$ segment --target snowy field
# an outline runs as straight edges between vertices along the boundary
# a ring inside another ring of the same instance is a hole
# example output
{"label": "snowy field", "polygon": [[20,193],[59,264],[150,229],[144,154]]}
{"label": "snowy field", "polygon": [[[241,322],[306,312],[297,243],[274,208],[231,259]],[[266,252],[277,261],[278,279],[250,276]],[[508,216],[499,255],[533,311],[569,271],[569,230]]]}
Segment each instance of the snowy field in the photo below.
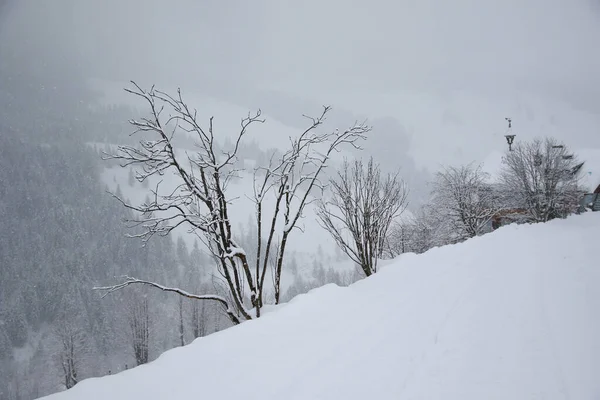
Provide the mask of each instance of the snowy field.
{"label": "snowy field", "polygon": [[600,213],[588,214],[542,224],[504,227],[491,234],[457,245],[434,249],[422,255],[406,254],[389,264],[376,275],[344,289],[330,285],[300,296],[257,320],[199,339],[187,346],[168,351],[152,363],[108,377],[85,380],[70,390],[46,398],[59,400],[208,398],[213,399],[478,399],[600,399],[600,290],[600,268],[597,252]]}

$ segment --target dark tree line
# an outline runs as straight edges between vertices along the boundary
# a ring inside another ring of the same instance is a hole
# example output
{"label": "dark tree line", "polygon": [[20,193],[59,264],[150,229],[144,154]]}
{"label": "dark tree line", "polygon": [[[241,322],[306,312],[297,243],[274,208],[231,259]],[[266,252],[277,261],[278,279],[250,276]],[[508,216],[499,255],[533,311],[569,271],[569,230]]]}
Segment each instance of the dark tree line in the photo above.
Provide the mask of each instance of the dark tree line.
{"label": "dark tree line", "polygon": [[[143,248],[136,241],[126,240],[122,220],[131,217],[128,212],[113,201],[99,177],[101,167],[98,155],[80,140],[74,141],[55,138],[13,135],[5,127],[0,132],[0,263],[0,393],[0,399],[20,398],[27,399],[72,386],[85,377],[101,375],[153,359],[161,352],[180,343],[179,332],[172,328],[177,322],[177,303],[158,294],[148,294],[148,308],[141,310],[158,316],[146,321],[143,317],[132,320],[132,326],[119,318],[124,305],[133,306],[126,298],[118,296],[108,301],[101,301],[91,287],[116,276],[132,273],[173,283],[184,282],[195,270],[189,259],[189,251],[185,246],[177,251],[171,239],[155,238]],[[193,324],[196,336],[214,331],[217,308],[208,306],[192,323],[190,303],[185,302],[183,315],[185,335],[191,340]],[[33,356],[25,361],[14,359],[14,350],[26,346],[33,348]],[[164,267],[175,263],[183,265],[184,274],[173,276],[165,271]],[[140,335],[135,330],[153,326]]]}

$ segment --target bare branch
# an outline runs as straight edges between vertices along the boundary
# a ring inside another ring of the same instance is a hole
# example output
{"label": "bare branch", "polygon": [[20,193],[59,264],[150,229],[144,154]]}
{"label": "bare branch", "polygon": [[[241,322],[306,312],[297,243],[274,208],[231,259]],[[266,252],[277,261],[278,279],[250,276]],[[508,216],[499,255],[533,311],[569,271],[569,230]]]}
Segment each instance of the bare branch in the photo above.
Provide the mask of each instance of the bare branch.
{"label": "bare branch", "polygon": [[403,182],[398,179],[398,175],[389,175],[383,180],[379,169],[371,158],[365,170],[361,161],[355,161],[352,167],[345,161],[337,180],[331,180],[332,193],[329,201],[323,201],[319,202],[318,216],[322,227],[327,230],[340,248],[347,256],[362,268],[363,273],[367,276],[377,272],[377,261],[382,255],[388,230],[394,219],[402,213],[406,206],[407,191]]}
{"label": "bare branch", "polygon": [[[204,126],[197,118],[197,111],[186,104],[180,90],[173,96],[152,87],[147,91],[132,81],[132,86],[125,91],[144,100],[150,110],[147,116],[129,121],[135,130],[133,134],[139,133],[142,137],[137,146],[119,146],[115,154],[109,157],[120,162],[122,166],[136,166],[136,177],[140,182],[173,173],[177,182],[175,187],[165,188],[159,183],[149,191],[150,196],[144,203],[134,205],[116,196],[120,202],[135,214],[127,223],[138,230],[129,236],[147,241],[154,235],[168,235],[176,229],[184,227],[200,237],[217,261],[217,268],[228,296],[202,296],[202,299],[210,299],[227,304],[229,317],[235,322],[260,316],[260,309],[263,305],[264,280],[270,260],[275,260],[275,300],[279,301],[281,270],[288,238],[302,216],[304,207],[316,200],[313,190],[322,191],[324,186],[318,177],[326,167],[332,153],[346,144],[358,148],[358,142],[365,138],[370,128],[364,124],[357,124],[343,131],[321,132],[317,129],[322,125],[331,107],[325,106],[318,117],[308,117],[311,123],[297,138],[290,138],[290,149],[277,158],[272,157],[268,166],[255,169],[253,200],[257,208],[257,225],[258,237],[255,263],[251,268],[247,252],[238,243],[232,224],[229,207],[235,199],[227,197],[228,187],[239,175],[236,165],[242,141],[254,124],[263,122],[261,109],[242,118],[233,144],[222,150],[216,141],[217,133],[213,117]],[[193,136],[198,150],[191,154],[176,150],[173,140],[180,133]],[[109,292],[134,284],[145,284],[186,296],[191,295],[176,288],[166,288],[151,282],[129,278],[119,285],[103,288]],[[276,196],[276,205],[272,215],[266,216],[262,201],[270,191]],[[255,313],[248,311],[244,306],[249,300]],[[278,227],[283,219],[284,229],[278,233]],[[258,171],[264,172],[264,178],[258,179]]]}
{"label": "bare branch", "polygon": [[[179,288],[167,287],[154,282],[143,280],[127,276],[123,276],[124,281],[116,285],[100,287],[94,287],[93,290],[104,292],[101,297],[103,298],[110,294],[120,290],[131,285],[145,285],[153,287],[166,292],[172,292],[191,299],[200,300],[210,300],[219,302],[226,310],[227,314],[231,317],[238,318],[234,315],[234,311],[230,307],[226,299],[221,296],[215,295],[199,295],[193,294]],[[238,319],[237,323],[239,323]]]}
{"label": "bare branch", "polygon": [[437,173],[432,193],[432,203],[435,207],[434,209],[449,223],[456,241],[461,241],[485,233],[491,219],[502,207],[497,194],[487,181],[488,177],[481,169],[481,167],[470,165],[455,167],[447,167]]}

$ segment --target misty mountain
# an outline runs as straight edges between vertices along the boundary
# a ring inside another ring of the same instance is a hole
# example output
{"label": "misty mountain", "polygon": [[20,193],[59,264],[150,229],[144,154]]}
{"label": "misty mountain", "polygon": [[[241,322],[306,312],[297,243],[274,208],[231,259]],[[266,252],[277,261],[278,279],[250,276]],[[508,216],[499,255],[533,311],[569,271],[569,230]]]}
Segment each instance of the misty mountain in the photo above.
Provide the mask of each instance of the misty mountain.
{"label": "misty mountain", "polygon": [[[87,378],[113,374],[153,360],[165,351],[232,326],[219,303],[192,301],[142,287],[102,297],[93,287],[115,284],[123,275],[136,276],[202,294],[229,295],[212,256],[197,233],[182,230],[146,242],[130,237],[140,230],[123,222],[135,215],[111,195],[140,202],[153,196],[152,188],[162,180],[168,185],[178,185],[176,173],[139,182],[136,168],[101,159],[121,145],[136,145],[148,136],[133,136],[129,119],[149,116],[147,105],[123,91],[132,79],[145,88],[156,87],[172,93],[179,87],[204,124],[214,115],[217,154],[233,146],[240,119],[260,108],[267,121],[247,134],[231,167],[240,168],[228,191],[237,238],[248,253],[257,254],[256,208],[252,202],[254,169],[281,155],[293,136],[303,131],[325,104],[333,107],[322,129],[329,133],[366,120],[373,129],[358,150],[347,148],[331,157],[322,183],[337,175],[342,159],[373,157],[383,173],[398,172],[409,188],[409,212],[395,219],[385,259],[407,251],[422,252],[451,242],[443,199],[432,205],[432,179],[443,167],[492,160],[487,167],[498,174],[506,151],[507,116],[512,118],[516,144],[553,136],[592,160],[600,147],[600,74],[600,2],[596,0],[508,0],[496,3],[465,0],[316,2],[186,0],[162,1],[0,0],[0,333],[0,400],[30,399],[62,390]],[[318,223],[316,203],[305,210],[302,230],[295,231],[283,274],[283,302],[329,282],[345,287],[360,278],[357,267]],[[184,132],[174,140],[177,153],[198,151],[197,139]],[[595,160],[588,161],[588,180],[596,187]]]}

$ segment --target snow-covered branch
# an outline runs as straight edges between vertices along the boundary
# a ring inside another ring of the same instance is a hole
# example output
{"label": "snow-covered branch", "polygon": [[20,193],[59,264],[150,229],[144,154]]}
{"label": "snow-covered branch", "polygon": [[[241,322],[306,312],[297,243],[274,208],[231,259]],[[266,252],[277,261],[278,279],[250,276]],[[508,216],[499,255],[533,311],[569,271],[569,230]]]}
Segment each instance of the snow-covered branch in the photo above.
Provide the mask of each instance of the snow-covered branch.
{"label": "snow-covered branch", "polygon": [[[216,295],[201,295],[193,294],[179,288],[169,287],[150,281],[143,280],[125,275],[122,282],[111,286],[95,287],[92,289],[103,292],[102,298],[110,294],[125,288],[131,285],[144,285],[156,288],[162,291],[176,293],[187,298],[197,300],[210,300],[219,302],[224,308],[229,316],[237,319],[227,300],[224,297]],[[239,323],[238,319],[237,323]]]}
{"label": "snow-covered branch", "polygon": [[[157,185],[150,192],[151,197],[141,204],[133,205],[116,195],[123,206],[135,212],[129,225],[140,230],[130,235],[147,241],[154,235],[167,235],[177,228],[185,226],[198,235],[202,235],[205,244],[217,263],[217,268],[228,297],[216,296],[209,298],[227,304],[228,314],[235,323],[258,316],[263,303],[266,271],[270,260],[275,258],[275,303],[279,302],[280,280],[286,246],[289,236],[302,216],[304,207],[312,201],[309,197],[315,189],[322,190],[323,186],[319,179],[332,153],[346,144],[359,149],[358,142],[366,137],[371,127],[357,123],[344,131],[322,132],[318,129],[323,123],[331,107],[324,107],[319,117],[307,117],[311,124],[296,137],[290,138],[290,148],[278,158],[272,158],[268,166],[258,168],[255,175],[254,199],[257,209],[257,222],[258,238],[255,264],[250,266],[249,253],[239,245],[231,221],[229,207],[234,199],[227,197],[227,187],[238,174],[235,166],[242,141],[253,124],[264,122],[260,110],[241,119],[239,130],[232,144],[221,150],[212,116],[204,127],[198,119],[197,112],[186,104],[179,89],[175,97],[152,87],[146,91],[132,81],[133,87],[125,91],[144,100],[149,108],[149,115],[130,121],[136,132],[143,135],[137,146],[119,146],[116,154],[109,157],[120,161],[123,166],[136,165],[140,171],[136,176],[142,182],[152,177],[172,173],[177,181],[175,188],[169,191]],[[192,154],[176,150],[174,139],[180,131],[197,139],[197,150]],[[128,279],[120,285],[104,288],[110,292],[132,284],[145,284],[164,290],[160,285],[134,279]],[[268,217],[262,201],[268,193],[275,193],[276,207]],[[168,290],[190,297],[175,287]],[[258,171],[264,172],[264,178],[258,179]],[[283,230],[278,232],[279,221],[283,223]],[[263,242],[263,231],[268,234]]]}

